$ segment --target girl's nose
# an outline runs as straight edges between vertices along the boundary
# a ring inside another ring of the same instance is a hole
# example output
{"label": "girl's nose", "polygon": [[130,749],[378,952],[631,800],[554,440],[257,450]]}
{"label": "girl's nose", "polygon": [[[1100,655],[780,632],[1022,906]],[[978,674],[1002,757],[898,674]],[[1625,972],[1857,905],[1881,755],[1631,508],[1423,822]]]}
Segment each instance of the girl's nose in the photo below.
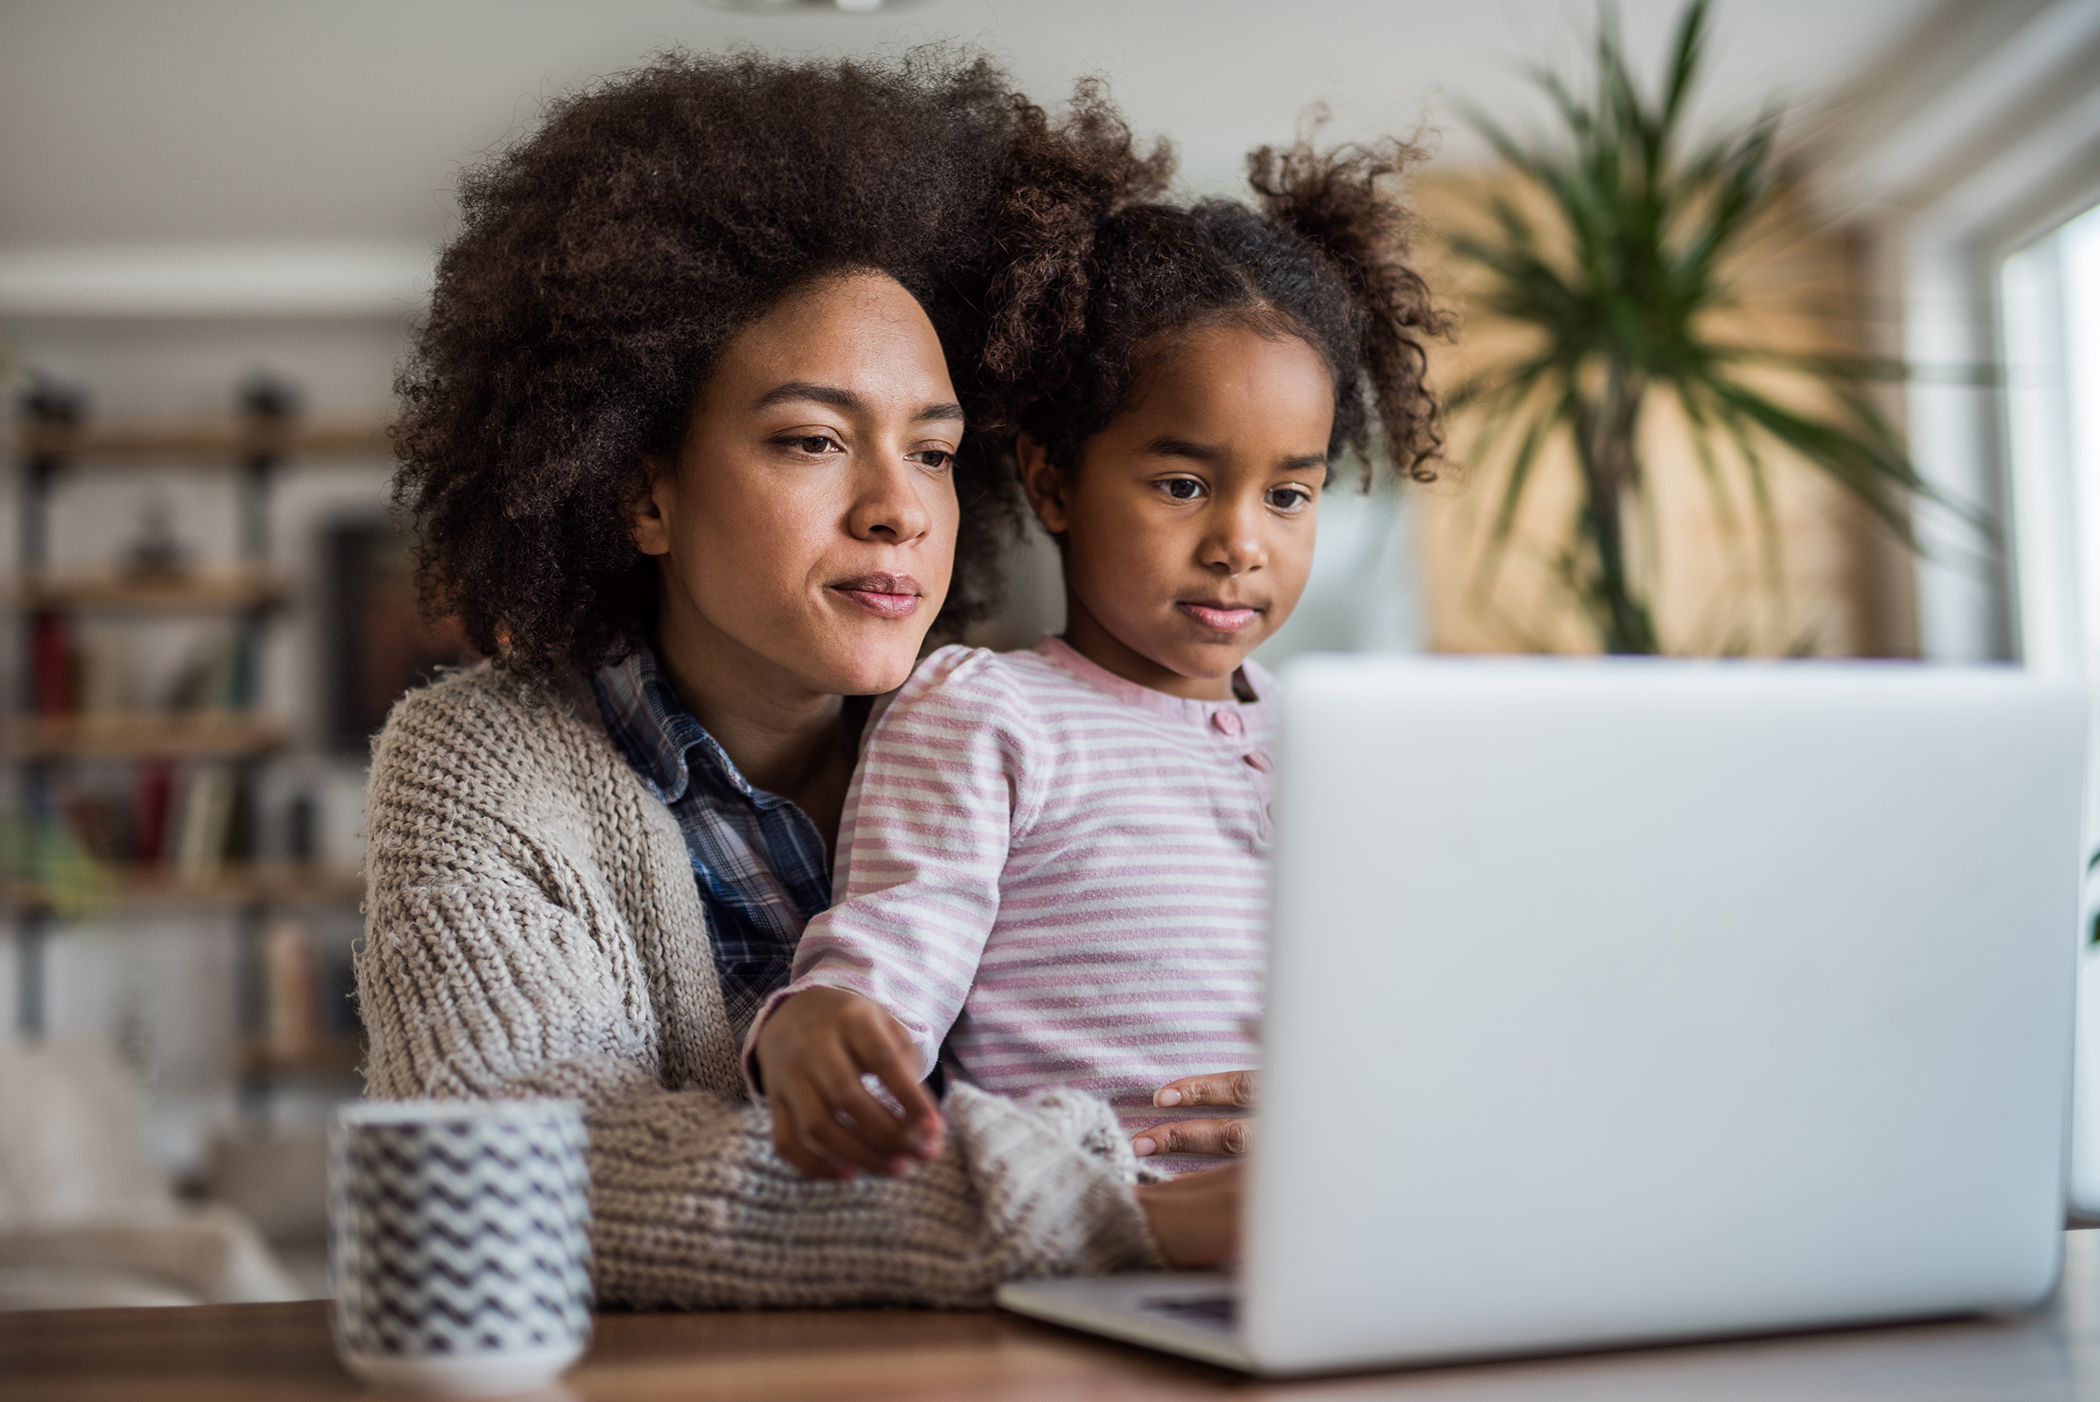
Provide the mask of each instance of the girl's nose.
{"label": "girl's nose", "polygon": [[1266,545],[1261,528],[1262,518],[1260,502],[1250,503],[1225,503],[1215,515],[1201,547],[1200,560],[1208,568],[1230,577],[1262,568],[1266,561]]}

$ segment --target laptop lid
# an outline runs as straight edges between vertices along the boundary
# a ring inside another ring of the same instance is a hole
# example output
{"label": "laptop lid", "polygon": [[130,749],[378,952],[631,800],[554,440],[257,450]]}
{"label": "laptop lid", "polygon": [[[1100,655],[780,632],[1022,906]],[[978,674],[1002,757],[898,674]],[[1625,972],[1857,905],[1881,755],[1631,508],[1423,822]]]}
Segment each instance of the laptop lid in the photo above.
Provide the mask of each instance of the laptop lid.
{"label": "laptop lid", "polygon": [[1238,1342],[1261,1371],[1284,1372],[1604,1345],[2025,1305],[2050,1289],[2059,1256],[2086,707],[2078,687],[2013,671],[1884,665],[1307,658],[1287,672],[1278,773],[1275,909],[1261,1140],[1254,1163]]}

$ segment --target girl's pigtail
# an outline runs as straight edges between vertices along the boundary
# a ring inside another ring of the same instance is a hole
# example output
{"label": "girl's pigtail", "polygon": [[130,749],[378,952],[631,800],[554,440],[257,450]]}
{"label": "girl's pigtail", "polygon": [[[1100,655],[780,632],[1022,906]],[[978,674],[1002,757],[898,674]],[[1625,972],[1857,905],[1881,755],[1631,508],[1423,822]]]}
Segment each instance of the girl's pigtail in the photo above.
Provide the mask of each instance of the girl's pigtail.
{"label": "girl's pigtail", "polygon": [[999,202],[992,215],[993,248],[1004,265],[991,284],[991,319],[982,363],[995,382],[1028,386],[1034,398],[1053,393],[1070,378],[1083,347],[1091,290],[1090,257],[1101,222],[1127,204],[1156,198],[1165,191],[1175,166],[1171,149],[1163,139],[1143,155],[1097,79],[1078,84],[1067,116],[1053,124],[1040,108],[1022,103]]}
{"label": "girl's pigtail", "polygon": [[1381,190],[1423,157],[1419,148],[1396,140],[1371,147],[1350,145],[1320,154],[1303,141],[1285,152],[1266,146],[1248,156],[1249,179],[1267,214],[1321,250],[1342,275],[1357,307],[1363,365],[1394,469],[1418,481],[1434,481],[1442,443],[1438,397],[1427,387],[1426,336],[1449,334],[1449,320],[1435,308],[1426,282],[1407,265],[1414,219],[1399,201]]}

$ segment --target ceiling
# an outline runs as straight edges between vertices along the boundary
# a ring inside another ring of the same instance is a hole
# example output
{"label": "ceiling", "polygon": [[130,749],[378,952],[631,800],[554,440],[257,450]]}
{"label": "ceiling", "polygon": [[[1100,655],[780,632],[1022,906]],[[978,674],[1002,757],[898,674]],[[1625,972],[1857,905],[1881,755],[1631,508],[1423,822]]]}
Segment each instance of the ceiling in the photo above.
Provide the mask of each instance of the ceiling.
{"label": "ceiling", "polygon": [[[1589,0],[907,0],[875,14],[739,12],[695,0],[363,0],[355,4],[258,0],[193,0],[177,5],[118,0],[0,0],[0,247],[306,240],[432,242],[447,230],[458,169],[529,126],[542,100],[673,44],[712,50],[739,43],[793,54],[844,55],[951,37],[989,48],[1039,100],[1055,100],[1080,74],[1104,74],[1139,130],[1176,138],[1190,188],[1229,188],[1250,145],[1289,137],[1309,103],[1331,103],[1339,136],[1438,127],[1446,162],[1478,160],[1482,149],[1455,111],[1469,102],[1525,126],[1540,114],[1522,73],[1530,63],[1576,64],[1597,10]],[[1776,91],[1810,111],[1940,12],[1940,0],[1721,0],[1708,114],[1744,113]],[[1653,62],[1675,18],[1677,0],[1619,0],[1630,47]]]}

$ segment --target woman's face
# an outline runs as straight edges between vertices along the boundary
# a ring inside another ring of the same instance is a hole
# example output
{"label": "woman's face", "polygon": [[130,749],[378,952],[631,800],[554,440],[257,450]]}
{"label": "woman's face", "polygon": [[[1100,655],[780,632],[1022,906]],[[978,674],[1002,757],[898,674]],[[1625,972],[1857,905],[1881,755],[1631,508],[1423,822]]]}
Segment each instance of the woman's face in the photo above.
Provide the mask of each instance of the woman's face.
{"label": "woman's face", "polygon": [[861,273],[827,279],[789,297],[731,339],[698,396],[675,461],[662,466],[633,522],[636,545],[661,559],[665,598],[659,638],[673,665],[734,669],[750,681],[830,695],[880,694],[904,682],[949,586],[959,513],[951,469],[964,424],[935,331],[913,295],[885,274]]}

